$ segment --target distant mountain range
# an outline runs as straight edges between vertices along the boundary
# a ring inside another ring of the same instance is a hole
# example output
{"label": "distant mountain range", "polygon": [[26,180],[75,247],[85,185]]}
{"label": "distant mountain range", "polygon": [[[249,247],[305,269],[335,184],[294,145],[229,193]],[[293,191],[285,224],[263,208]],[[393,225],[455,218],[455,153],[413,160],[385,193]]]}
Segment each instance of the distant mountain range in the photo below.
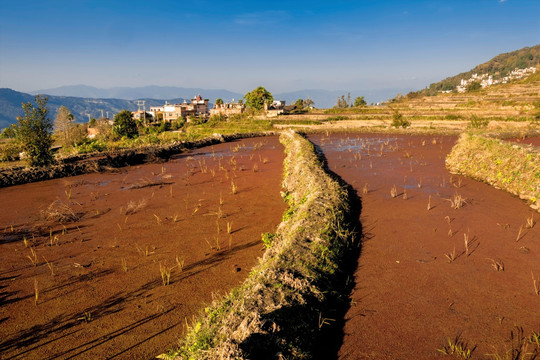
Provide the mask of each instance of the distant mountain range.
{"label": "distant mountain range", "polygon": [[[64,96],[90,98],[134,100],[141,99],[171,99],[175,98],[190,99],[199,94],[205,98],[209,99],[212,104],[218,97],[226,102],[241,99],[246,95],[222,89],[189,88],[166,86],[148,86],[131,88],[127,87],[118,87],[105,89],[82,85],[74,85],[72,86],[66,86],[50,89],[44,89],[32,92],[30,94],[44,94],[56,96]],[[307,89],[298,91],[279,93],[272,92],[275,100],[284,100],[288,103],[294,103],[298,98],[305,99],[308,97],[314,101],[316,107],[321,108],[328,108],[335,105],[338,97],[342,95],[347,96],[347,91],[342,90],[334,91],[315,89]],[[399,92],[406,89],[386,89],[380,90],[357,91],[351,92],[351,97],[364,96],[368,99],[378,99],[377,101],[385,100],[394,96]]]}
{"label": "distant mountain range", "polygon": [[[166,101],[170,103],[180,103],[186,99],[190,99],[199,94],[205,98],[209,99],[211,104],[219,97],[226,102],[241,99],[244,95],[226,90],[212,90],[196,88],[167,87],[151,86],[132,88],[123,87],[103,89],[82,85],[76,85],[35,91],[30,94],[20,92],[6,88],[0,89],[0,129],[16,122],[16,117],[23,114],[21,103],[34,101],[34,94],[43,94],[48,96],[49,115],[53,120],[59,107],[63,105],[69,108],[75,116],[76,122],[87,122],[91,116],[97,118],[103,115],[110,117],[124,109],[134,111],[138,109],[137,100],[145,100],[146,107],[163,105]],[[328,108],[335,105],[338,97],[342,95],[348,96],[346,91],[311,90],[302,90],[300,91],[272,94],[276,100],[285,100],[288,104],[293,103],[300,98],[304,99],[308,97],[314,101],[316,108]],[[395,96],[397,91],[393,89],[371,91],[350,93],[352,99],[357,96],[386,99]]]}
{"label": "distant mountain range", "polygon": [[[100,118],[102,115],[111,117],[124,109],[134,111],[138,109],[137,100],[89,98],[66,96],[55,96],[47,94],[48,98],[49,117],[53,120],[59,107],[63,105],[70,109],[74,115],[76,122],[87,122],[90,117]],[[34,96],[26,93],[19,92],[3,87],[0,91],[0,128],[4,128],[16,122],[16,117],[23,115],[21,103],[26,102],[34,102]],[[146,107],[163,105],[166,100],[148,99],[142,99],[146,101]],[[179,103],[184,101],[184,98],[173,98],[166,101],[170,103]]]}
{"label": "distant mountain range", "polygon": [[84,85],[73,85],[71,86],[66,86],[50,89],[43,89],[31,92],[31,94],[45,94],[55,96],[64,96],[88,98],[111,99],[133,100],[142,99],[173,99],[178,98],[187,99],[191,99],[199,94],[205,98],[210,99],[211,102],[218,98],[228,101],[241,98],[245,95],[225,90],[175,87],[169,86],[149,86],[129,88],[131,87],[98,88]]}
{"label": "distant mountain range", "polygon": [[[20,92],[6,88],[0,89],[0,129],[16,122],[16,117],[22,115],[21,103],[35,100],[33,94],[44,94],[49,96],[48,104],[50,111],[50,117],[54,118],[57,109],[62,105],[68,107],[75,116],[77,122],[86,122],[91,117],[99,118],[102,114],[110,117],[124,109],[134,111],[138,109],[137,100],[146,100],[146,107],[162,105],[167,101],[171,103],[177,103],[194,97],[199,94],[213,103],[219,97],[226,102],[243,98],[244,94],[221,89],[188,88],[167,86],[119,87],[105,89],[82,85],[73,85],[35,91],[30,94]],[[516,68],[524,68],[532,66],[537,66],[540,62],[540,44],[496,56],[491,60],[468,71],[433,84],[417,93],[425,95],[433,95],[442,90],[450,90],[455,88],[462,78],[470,78],[473,73],[483,74],[487,73],[495,77],[504,76]],[[335,105],[338,97],[347,95],[347,91],[334,91],[315,89],[309,89],[283,93],[273,93],[275,100],[285,100],[288,104],[293,103],[298,99],[311,98],[317,108],[329,108]],[[351,91],[351,99],[362,95],[369,101],[382,101],[392,98],[399,92],[405,93],[411,90],[394,88],[359,91]]]}

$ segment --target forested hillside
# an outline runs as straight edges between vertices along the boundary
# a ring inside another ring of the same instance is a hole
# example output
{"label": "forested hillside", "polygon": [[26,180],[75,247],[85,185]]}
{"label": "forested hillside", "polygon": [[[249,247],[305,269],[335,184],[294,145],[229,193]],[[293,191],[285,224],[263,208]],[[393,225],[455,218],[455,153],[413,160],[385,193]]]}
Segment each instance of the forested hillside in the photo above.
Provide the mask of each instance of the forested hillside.
{"label": "forested hillside", "polygon": [[537,66],[540,62],[540,44],[532,47],[527,47],[508,53],[500,54],[487,62],[479,65],[467,72],[461,73],[455,76],[447,78],[439,82],[431,84],[428,88],[418,91],[422,95],[432,96],[441,91],[454,90],[460,83],[461,79],[468,79],[474,74],[487,74],[492,75],[495,79],[504,77],[516,68],[520,69]]}

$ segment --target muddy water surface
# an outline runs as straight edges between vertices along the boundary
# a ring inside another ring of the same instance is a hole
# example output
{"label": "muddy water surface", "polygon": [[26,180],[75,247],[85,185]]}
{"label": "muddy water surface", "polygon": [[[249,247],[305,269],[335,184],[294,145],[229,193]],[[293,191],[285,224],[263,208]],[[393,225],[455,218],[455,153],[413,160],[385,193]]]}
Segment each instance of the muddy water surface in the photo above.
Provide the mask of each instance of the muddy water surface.
{"label": "muddy water surface", "polygon": [[[364,231],[363,245],[354,277],[356,285],[351,296],[351,305],[346,315],[343,342],[338,354],[339,359],[421,359],[448,358],[439,352],[450,337],[455,344],[456,337],[474,352],[472,358],[482,359],[489,353],[504,354],[509,348],[510,331],[522,326],[527,336],[533,331],[540,332],[540,297],[535,294],[533,275],[540,283],[540,224],[536,223],[532,229],[527,227],[527,218],[539,222],[540,216],[519,199],[485,184],[447,173],[443,161],[457,139],[452,137],[415,136],[353,135],[310,136],[311,140],[322,147],[331,169],[355,188],[362,201],[361,221]],[[464,199],[463,207],[457,209],[451,208],[451,200],[458,195]],[[394,186],[396,198],[390,192]]]}
{"label": "muddy water surface", "polygon": [[177,156],[169,162],[124,168],[115,173],[91,174],[0,189],[1,206],[0,225],[0,358],[5,359],[140,359],[151,358],[173,346],[185,330],[185,324],[218,294],[222,294],[242,282],[263,252],[261,233],[275,231],[285,207],[279,193],[282,170],[283,150],[276,136],[243,140],[200,149]]}

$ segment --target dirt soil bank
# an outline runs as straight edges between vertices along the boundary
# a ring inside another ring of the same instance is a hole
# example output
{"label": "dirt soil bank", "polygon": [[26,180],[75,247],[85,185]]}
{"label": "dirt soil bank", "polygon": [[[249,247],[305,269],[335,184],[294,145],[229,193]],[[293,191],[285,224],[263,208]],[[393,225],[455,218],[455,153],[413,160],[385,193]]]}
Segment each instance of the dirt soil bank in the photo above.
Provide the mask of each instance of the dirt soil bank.
{"label": "dirt soil bank", "polygon": [[[448,357],[438,352],[450,338],[455,342],[456,336],[471,349],[473,359],[482,359],[491,353],[504,354],[510,347],[510,331],[520,325],[528,336],[533,331],[540,332],[540,297],[535,294],[533,277],[540,282],[540,223],[527,229],[527,218],[539,222],[538,215],[519,199],[485,184],[449,174],[444,165],[444,158],[456,141],[455,137],[428,136],[343,135],[309,135],[310,140],[321,146],[328,160],[329,167],[357,190],[362,202],[361,220],[365,236],[354,279],[355,285],[351,298],[351,305],[346,315],[343,342],[338,354],[339,359],[431,359]],[[452,209],[450,201],[456,193],[466,199],[462,208]],[[392,198],[391,189],[395,184],[397,196]]]}
{"label": "dirt soil bank", "polygon": [[[0,218],[0,359],[144,359],[152,358],[172,347],[185,330],[185,325],[216,293],[223,294],[243,281],[262,252],[261,233],[275,231],[285,207],[279,193],[282,172],[283,150],[276,136],[241,140],[199,149],[172,157],[169,162],[121,168],[118,172],[84,175],[16,186],[0,189],[2,204]],[[170,284],[164,287],[160,268],[165,278],[170,271]]]}

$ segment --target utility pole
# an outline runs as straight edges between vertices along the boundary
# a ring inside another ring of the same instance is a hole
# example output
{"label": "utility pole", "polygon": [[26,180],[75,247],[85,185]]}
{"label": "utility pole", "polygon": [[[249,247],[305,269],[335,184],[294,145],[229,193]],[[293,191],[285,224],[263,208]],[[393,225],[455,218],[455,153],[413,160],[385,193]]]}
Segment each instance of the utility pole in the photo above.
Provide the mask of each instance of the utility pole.
{"label": "utility pole", "polygon": [[141,105],[143,108],[143,122],[146,126],[146,118],[145,101],[143,100],[137,100],[138,110],[139,112],[141,109]]}

